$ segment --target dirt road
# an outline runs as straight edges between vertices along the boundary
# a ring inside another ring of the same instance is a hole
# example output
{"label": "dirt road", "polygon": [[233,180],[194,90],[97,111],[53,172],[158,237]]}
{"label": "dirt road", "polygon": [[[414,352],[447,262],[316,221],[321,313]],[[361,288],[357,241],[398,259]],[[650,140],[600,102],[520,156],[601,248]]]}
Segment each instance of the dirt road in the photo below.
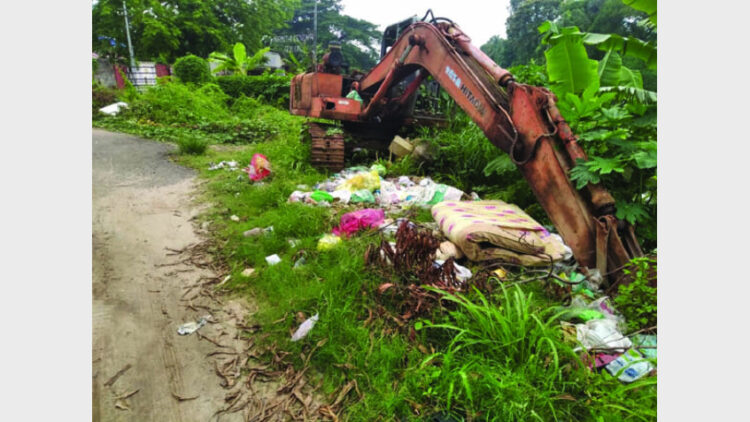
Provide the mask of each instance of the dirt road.
{"label": "dirt road", "polygon": [[[213,312],[202,308],[187,308],[184,299],[185,289],[207,272],[187,265],[172,265],[177,259],[164,248],[180,249],[199,240],[190,220],[198,211],[191,202],[194,179],[193,172],[170,162],[167,157],[171,146],[95,129],[93,136],[93,421],[207,421],[225,405],[226,390],[220,386],[213,362],[205,357],[217,348],[208,341],[201,341],[198,335],[179,336],[176,331],[180,325]],[[214,314],[214,322],[201,329],[200,333],[217,335],[223,328]],[[222,309],[224,318],[229,312],[241,320],[242,309],[230,304]],[[237,413],[221,416],[221,421],[242,420],[242,416]],[[125,368],[120,377],[115,375]]]}

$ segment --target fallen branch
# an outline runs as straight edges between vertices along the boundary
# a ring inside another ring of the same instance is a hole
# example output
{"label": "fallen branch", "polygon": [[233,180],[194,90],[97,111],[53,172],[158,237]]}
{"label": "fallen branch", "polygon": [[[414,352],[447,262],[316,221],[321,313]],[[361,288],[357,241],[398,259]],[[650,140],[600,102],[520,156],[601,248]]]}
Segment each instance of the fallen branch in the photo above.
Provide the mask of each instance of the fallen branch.
{"label": "fallen branch", "polygon": [[177,393],[171,392],[172,396],[180,402],[185,401],[193,400],[199,397],[199,395],[197,395],[193,397],[189,397],[178,395]]}
{"label": "fallen branch", "polygon": [[129,370],[132,366],[131,364],[127,364],[125,367],[120,370],[108,380],[104,383],[104,386],[110,386],[114,384],[120,376],[124,374],[127,370]]}

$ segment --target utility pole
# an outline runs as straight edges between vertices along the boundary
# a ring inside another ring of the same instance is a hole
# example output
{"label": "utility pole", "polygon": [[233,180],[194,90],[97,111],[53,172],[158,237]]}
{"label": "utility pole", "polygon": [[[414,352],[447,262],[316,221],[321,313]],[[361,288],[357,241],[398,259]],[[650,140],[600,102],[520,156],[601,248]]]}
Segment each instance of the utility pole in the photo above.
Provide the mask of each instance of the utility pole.
{"label": "utility pole", "polygon": [[313,72],[317,71],[317,50],[316,52],[317,44],[317,0],[314,0],[314,19],[313,42],[312,50],[313,66]]}
{"label": "utility pole", "polygon": [[133,50],[129,28],[129,24],[125,0],[123,0],[123,7],[125,19],[125,23],[127,39],[130,59],[130,67],[131,73],[135,67],[135,63]]}

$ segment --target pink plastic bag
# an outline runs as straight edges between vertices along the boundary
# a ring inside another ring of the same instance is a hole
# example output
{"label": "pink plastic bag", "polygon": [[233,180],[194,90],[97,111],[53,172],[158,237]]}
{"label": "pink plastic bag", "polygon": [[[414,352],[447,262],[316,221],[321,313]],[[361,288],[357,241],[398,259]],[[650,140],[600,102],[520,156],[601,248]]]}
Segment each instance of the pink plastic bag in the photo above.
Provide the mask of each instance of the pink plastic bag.
{"label": "pink plastic bag", "polygon": [[271,172],[270,167],[270,163],[264,155],[255,153],[252,157],[250,164],[245,170],[248,174],[249,178],[253,181],[258,181],[263,179],[268,176]]}
{"label": "pink plastic bag", "polygon": [[340,236],[342,235],[349,236],[361,229],[365,228],[377,227],[381,225],[385,219],[385,215],[383,209],[364,209],[344,214],[341,218],[341,222],[340,226],[333,229],[333,234]]}

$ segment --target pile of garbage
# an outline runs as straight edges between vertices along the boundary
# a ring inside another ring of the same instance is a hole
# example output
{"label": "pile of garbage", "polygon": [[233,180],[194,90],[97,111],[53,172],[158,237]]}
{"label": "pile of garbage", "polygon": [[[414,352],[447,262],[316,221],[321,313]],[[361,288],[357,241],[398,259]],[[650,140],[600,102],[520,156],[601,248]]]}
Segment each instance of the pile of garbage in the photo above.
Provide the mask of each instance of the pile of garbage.
{"label": "pile of garbage", "polygon": [[657,335],[636,333],[629,337],[622,333],[626,326],[625,320],[615,309],[607,296],[603,296],[589,302],[589,298],[596,295],[597,287],[579,273],[571,272],[570,279],[577,280],[577,293],[573,297],[569,306],[563,309],[562,328],[570,339],[580,345],[575,350],[580,353],[591,369],[603,368],[623,382],[630,383],[655,371],[654,362],[657,356]]}
{"label": "pile of garbage", "polygon": [[[248,174],[248,177],[251,182],[258,182],[271,175],[271,166],[269,160],[262,154],[255,153],[252,157],[247,167],[243,168],[242,171]],[[221,169],[232,171],[239,170],[239,165],[237,161],[222,161],[218,163],[210,163],[208,170],[213,171]]]}
{"label": "pile of garbage", "polygon": [[335,174],[331,178],[314,186],[312,191],[306,191],[295,190],[288,198],[288,202],[300,202],[317,205],[328,206],[334,203],[343,204],[356,203],[373,204],[385,209],[398,208],[402,209],[417,206],[426,208],[445,200],[459,200],[465,195],[463,191],[448,185],[436,183],[428,177],[423,178],[404,176],[386,179],[381,176],[385,173],[385,167],[376,164],[369,168],[361,166],[349,168]]}
{"label": "pile of garbage", "polygon": [[[434,182],[430,177],[403,176],[396,178],[384,178],[385,168],[377,164],[370,167],[351,167],[310,188],[300,184],[287,201],[323,206],[362,204],[368,207],[343,214],[338,225],[318,240],[317,250],[324,251],[335,248],[346,239],[364,230],[378,230],[382,235],[380,244],[369,249],[366,254],[366,263],[389,275],[390,281],[379,285],[378,294],[399,297],[401,320],[407,320],[425,312],[439,300],[425,285],[455,292],[465,291],[475,276],[470,269],[459,264],[456,260],[505,262],[520,266],[553,266],[556,279],[565,280],[568,297],[573,296],[570,305],[563,309],[562,328],[578,346],[576,350],[581,353],[591,369],[603,368],[623,382],[632,382],[655,371],[656,335],[635,333],[631,336],[624,335],[625,321],[616,311],[606,295],[598,298],[602,276],[593,269],[584,276],[565,264],[572,258],[572,252],[560,236],[541,225],[517,206],[500,201],[483,201],[475,194],[468,195],[455,187]],[[419,224],[400,218],[394,221],[386,215],[413,207],[430,208],[435,223]],[[244,170],[252,182],[259,182],[271,174],[270,164],[264,155],[256,154]],[[293,337],[293,341],[303,338],[318,320],[316,315],[303,324]],[[237,170],[237,162],[222,162],[212,166],[211,170]],[[272,232],[274,227],[250,229],[244,236],[253,236]],[[269,266],[277,264],[282,260],[277,254],[266,258]],[[497,278],[504,279],[507,273],[501,268],[492,272]],[[303,257],[295,261],[295,268],[305,263]]]}

